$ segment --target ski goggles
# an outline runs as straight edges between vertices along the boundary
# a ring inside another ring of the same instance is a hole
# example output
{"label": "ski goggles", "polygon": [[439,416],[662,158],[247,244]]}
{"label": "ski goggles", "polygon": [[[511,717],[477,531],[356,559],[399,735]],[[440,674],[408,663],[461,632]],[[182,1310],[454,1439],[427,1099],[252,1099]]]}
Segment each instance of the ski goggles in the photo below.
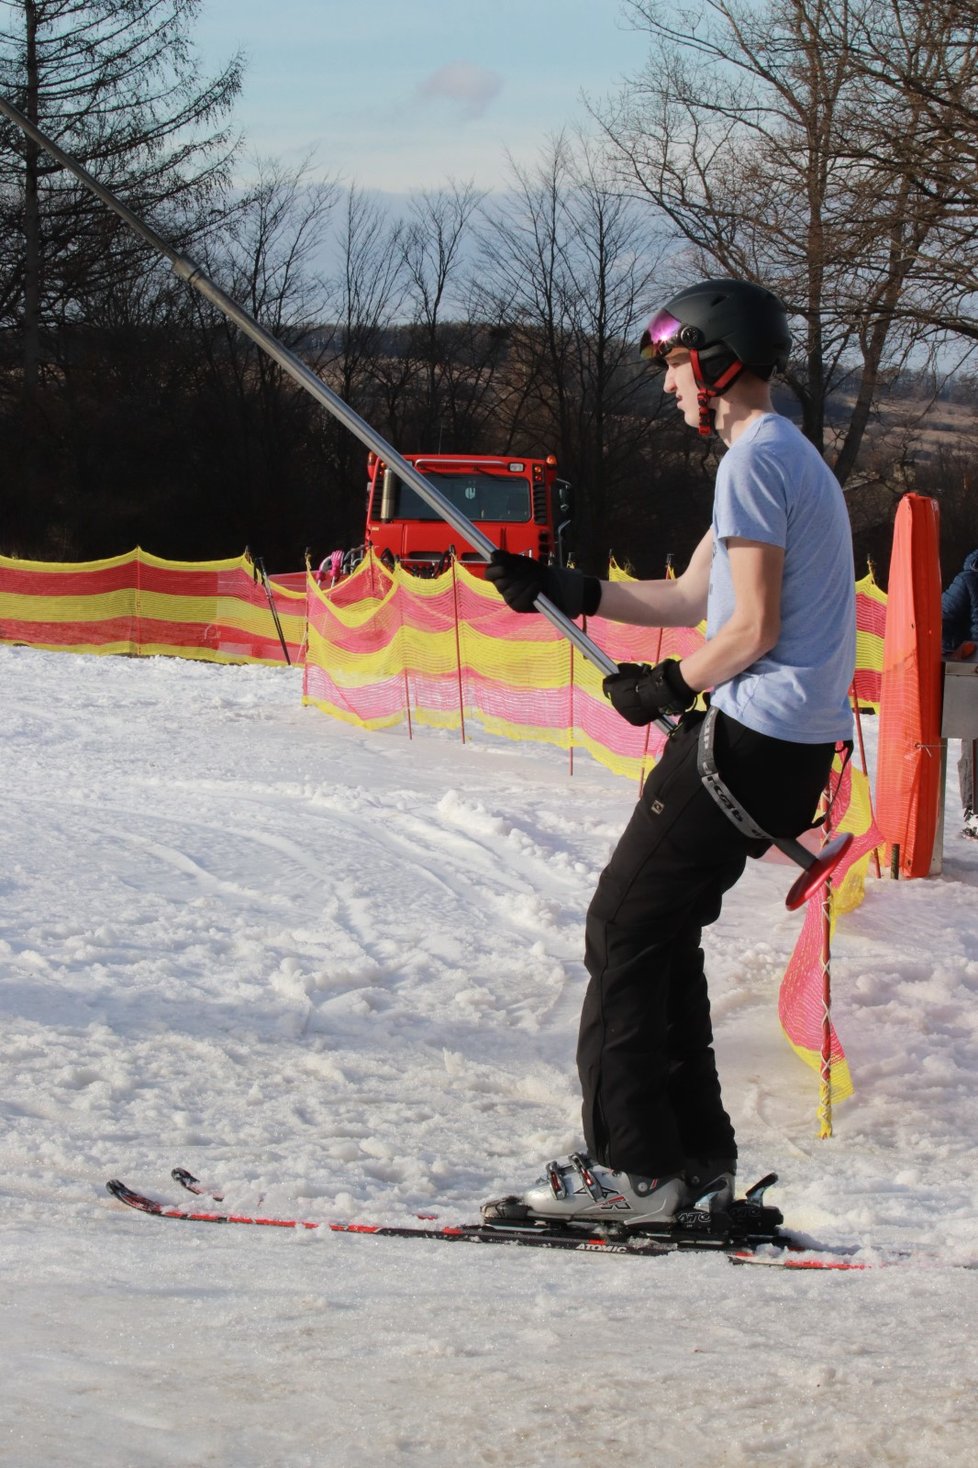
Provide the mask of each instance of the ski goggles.
{"label": "ski goggles", "polygon": [[647,360],[664,366],[664,359],[670,351],[680,348],[691,350],[703,345],[703,334],[698,328],[684,325],[667,310],[659,310],[651,319],[640,341],[640,355]]}

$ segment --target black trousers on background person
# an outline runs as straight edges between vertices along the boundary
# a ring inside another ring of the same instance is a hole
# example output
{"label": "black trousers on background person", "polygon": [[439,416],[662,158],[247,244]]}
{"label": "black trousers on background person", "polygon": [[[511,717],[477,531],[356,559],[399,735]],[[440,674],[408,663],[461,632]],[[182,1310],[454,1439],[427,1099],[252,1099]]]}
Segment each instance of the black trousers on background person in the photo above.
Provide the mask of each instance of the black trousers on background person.
{"label": "black trousers on background person", "polygon": [[[588,1155],[605,1166],[650,1178],[682,1172],[686,1158],[736,1158],[736,1136],[722,1102],[716,1067],[701,932],[719,916],[723,895],[742,875],[748,855],[762,855],[766,844],[746,840],[702,785],[697,769],[697,741],[703,714],[686,715],[645,784],[640,801],[600,881],[587,916],[585,960],[590,979],[582,1011],[577,1060],[583,1095],[583,1123]],[[758,826],[774,835],[797,836],[811,825],[831,767],[835,744],[805,745],[760,735],[720,713],[714,750],[721,778]]]}

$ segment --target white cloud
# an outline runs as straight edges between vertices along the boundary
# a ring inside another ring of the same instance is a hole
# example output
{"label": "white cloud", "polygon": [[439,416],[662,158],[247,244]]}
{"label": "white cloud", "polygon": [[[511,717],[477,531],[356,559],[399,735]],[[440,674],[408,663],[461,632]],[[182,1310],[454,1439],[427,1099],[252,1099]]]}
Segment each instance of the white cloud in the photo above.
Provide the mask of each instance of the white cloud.
{"label": "white cloud", "polygon": [[466,119],[474,119],[482,116],[502,89],[502,78],[499,73],[466,61],[459,60],[445,65],[430,74],[418,87],[418,96],[425,101],[448,101],[457,107],[459,116]]}

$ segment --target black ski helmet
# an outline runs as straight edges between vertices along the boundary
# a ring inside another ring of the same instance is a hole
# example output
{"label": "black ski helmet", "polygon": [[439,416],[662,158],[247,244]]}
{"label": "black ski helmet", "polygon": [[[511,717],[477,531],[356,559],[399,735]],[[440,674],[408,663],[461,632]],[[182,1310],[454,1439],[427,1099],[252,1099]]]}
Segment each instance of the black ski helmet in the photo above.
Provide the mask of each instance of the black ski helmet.
{"label": "black ski helmet", "polygon": [[778,297],[764,286],[731,278],[710,279],[680,291],[653,315],[641,339],[640,350],[643,357],[663,365],[667,354],[678,347],[689,350],[700,398],[702,434],[712,432],[710,399],[726,391],[746,369],[765,380],[785,366],[791,345],[786,309]]}
{"label": "black ski helmet", "polygon": [[676,346],[696,349],[703,364],[730,354],[758,375],[768,375],[785,366],[792,343],[786,309],[778,297],[765,287],[742,280],[723,278],[708,280],[680,291],[653,317],[642,339],[641,348],[643,355],[657,359]]}

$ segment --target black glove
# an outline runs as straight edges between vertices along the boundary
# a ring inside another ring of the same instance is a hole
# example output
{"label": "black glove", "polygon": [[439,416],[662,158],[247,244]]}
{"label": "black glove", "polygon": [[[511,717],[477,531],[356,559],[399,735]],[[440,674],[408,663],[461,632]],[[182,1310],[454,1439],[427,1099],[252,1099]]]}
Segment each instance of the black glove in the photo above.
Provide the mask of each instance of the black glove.
{"label": "black glove", "polygon": [[557,609],[570,618],[595,615],[601,598],[601,584],[599,580],[574,570],[545,564],[529,557],[497,549],[493,553],[485,573],[486,579],[495,585],[510,609],[520,613],[534,612],[534,601],[541,593],[549,599]]}
{"label": "black glove", "polygon": [[665,659],[653,667],[646,664],[623,663],[616,674],[609,675],[603,681],[603,691],[618,713],[634,726],[649,725],[661,715],[678,715],[691,708],[698,695],[685,681],[677,661],[673,659]]}

